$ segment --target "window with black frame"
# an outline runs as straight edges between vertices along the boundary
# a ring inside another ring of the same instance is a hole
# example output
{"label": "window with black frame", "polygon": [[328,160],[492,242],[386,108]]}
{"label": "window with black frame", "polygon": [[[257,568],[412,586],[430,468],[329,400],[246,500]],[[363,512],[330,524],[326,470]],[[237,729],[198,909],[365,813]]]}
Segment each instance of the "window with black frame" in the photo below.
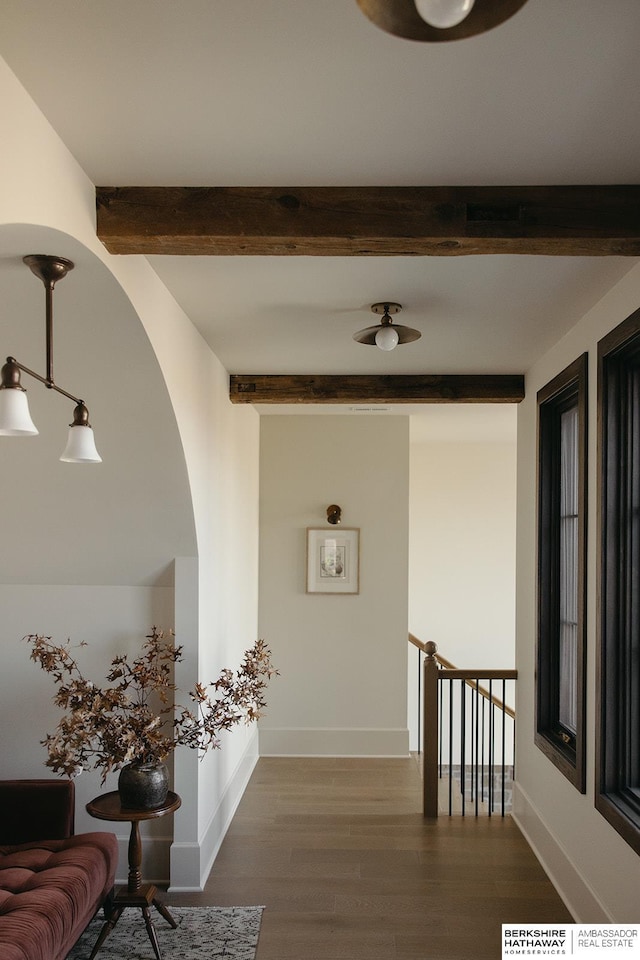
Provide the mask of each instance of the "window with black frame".
{"label": "window with black frame", "polygon": [[634,849],[640,853],[640,313],[639,309],[598,344],[599,382],[598,403],[599,425],[599,473],[601,480],[599,500],[599,568],[600,612],[598,638],[599,693],[596,744],[599,785],[596,795],[596,807]]}
{"label": "window with black frame", "polygon": [[538,612],[537,635],[536,724],[535,743],[580,792],[585,792],[585,662],[586,429],[587,359],[586,353],[538,392]]}

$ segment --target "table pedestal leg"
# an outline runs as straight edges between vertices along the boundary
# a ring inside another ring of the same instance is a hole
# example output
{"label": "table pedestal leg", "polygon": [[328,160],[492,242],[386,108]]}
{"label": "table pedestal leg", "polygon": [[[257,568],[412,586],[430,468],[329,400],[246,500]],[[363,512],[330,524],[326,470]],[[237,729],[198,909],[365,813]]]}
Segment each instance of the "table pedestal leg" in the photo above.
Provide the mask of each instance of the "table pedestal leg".
{"label": "table pedestal leg", "polygon": [[153,884],[142,884],[141,874],[142,848],[139,826],[137,821],[132,821],[128,850],[128,861],[129,869],[127,890],[118,891],[113,900],[113,908],[101,931],[89,960],[94,960],[104,942],[115,926],[126,907],[136,907],[141,909],[147,932],[157,960],[161,960],[160,950],[155,929],[149,908],[152,904],[173,929],[177,928],[177,924],[166,906],[156,897],[157,889]]}
{"label": "table pedestal leg", "polygon": [[129,893],[135,893],[140,889],[142,882],[141,872],[142,854],[142,846],[139,825],[137,821],[132,821],[130,836],[128,847],[128,862],[129,866],[128,883],[128,889]]}
{"label": "table pedestal leg", "polygon": [[154,950],[157,960],[161,960],[161,957],[155,929],[151,917],[150,912],[148,907],[143,907],[142,911],[148,935]]}
{"label": "table pedestal leg", "polygon": [[89,960],[94,960],[98,952],[109,934],[114,928],[123,911],[124,907],[114,907],[110,915],[103,925],[102,929],[90,955]]}
{"label": "table pedestal leg", "polygon": [[156,898],[154,898],[152,902],[154,906],[164,919],[169,923],[172,928],[177,928],[177,923],[165,905],[161,901]]}

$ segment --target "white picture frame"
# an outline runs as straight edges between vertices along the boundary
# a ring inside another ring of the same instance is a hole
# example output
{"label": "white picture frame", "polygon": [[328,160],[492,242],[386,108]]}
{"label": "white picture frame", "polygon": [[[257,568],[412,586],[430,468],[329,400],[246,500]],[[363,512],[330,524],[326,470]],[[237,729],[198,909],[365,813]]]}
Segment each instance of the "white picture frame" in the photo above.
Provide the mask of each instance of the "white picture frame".
{"label": "white picture frame", "polygon": [[307,528],[307,562],[306,593],[311,594],[359,594],[359,528],[342,528],[338,529],[316,528]]}

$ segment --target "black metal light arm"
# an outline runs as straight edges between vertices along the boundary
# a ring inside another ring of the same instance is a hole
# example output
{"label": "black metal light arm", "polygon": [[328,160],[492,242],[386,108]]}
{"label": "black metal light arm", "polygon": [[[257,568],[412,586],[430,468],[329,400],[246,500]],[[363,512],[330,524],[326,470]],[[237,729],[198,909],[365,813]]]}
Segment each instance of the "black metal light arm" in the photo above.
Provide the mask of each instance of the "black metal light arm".
{"label": "black metal light arm", "polygon": [[76,404],[84,404],[83,400],[74,396],[56,384],[52,379],[41,375],[22,364],[13,357],[9,356],[6,363],[15,365],[18,369],[34,378],[43,384],[49,389],[51,389],[61,394],[71,400]]}

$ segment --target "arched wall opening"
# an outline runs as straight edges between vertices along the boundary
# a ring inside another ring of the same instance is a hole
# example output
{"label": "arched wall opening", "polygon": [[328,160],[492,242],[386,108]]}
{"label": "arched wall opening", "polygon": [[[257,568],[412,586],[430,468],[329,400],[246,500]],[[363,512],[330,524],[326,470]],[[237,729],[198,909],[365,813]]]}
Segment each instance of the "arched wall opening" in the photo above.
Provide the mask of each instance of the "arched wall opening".
{"label": "arched wall opening", "polygon": [[[5,549],[0,554],[1,637],[3,649],[3,717],[0,733],[2,776],[30,778],[54,775],[43,766],[47,755],[40,741],[55,728],[60,714],[52,702],[55,686],[29,659],[29,646],[21,640],[26,633],[42,633],[73,644],[88,643],[77,655],[86,676],[101,684],[113,655],[135,652],[153,624],[172,629],[175,616],[174,558],[197,556],[194,516],[184,454],[171,401],[158,361],[140,320],[125,293],[105,264],[78,240],[50,227],[22,224],[0,225],[0,285],[3,307],[0,317],[0,350],[3,359],[10,354],[42,376],[45,372],[45,289],[21,259],[31,253],[61,255],[73,261],[76,267],[55,287],[53,298],[54,378],[59,385],[88,403],[102,464],[71,464],[59,462],[74,404],[25,374],[22,378],[38,437],[1,437],[0,512]],[[116,788],[113,776],[103,787],[97,771],[86,772],[77,781],[77,830],[97,829],[84,810],[84,803],[103,790]],[[167,827],[148,829],[144,851],[153,877],[169,875]]]}
{"label": "arched wall opening", "polygon": [[26,225],[0,226],[0,285],[4,305],[0,321],[0,349],[43,374],[45,366],[45,292],[42,284],[21,261],[26,253],[48,253],[70,258],[76,266],[53,290],[55,379],[61,386],[87,401],[103,464],[80,465],[59,462],[74,404],[23,374],[33,419],[41,433],[33,438],[0,438],[5,468],[2,472],[3,532],[12,547],[0,557],[0,583],[48,583],[142,585],[167,585],[172,582],[172,558],[197,554],[194,520],[185,460],[172,406],[158,363],[142,325],[124,292],[104,264],[78,241],[58,231]]}

